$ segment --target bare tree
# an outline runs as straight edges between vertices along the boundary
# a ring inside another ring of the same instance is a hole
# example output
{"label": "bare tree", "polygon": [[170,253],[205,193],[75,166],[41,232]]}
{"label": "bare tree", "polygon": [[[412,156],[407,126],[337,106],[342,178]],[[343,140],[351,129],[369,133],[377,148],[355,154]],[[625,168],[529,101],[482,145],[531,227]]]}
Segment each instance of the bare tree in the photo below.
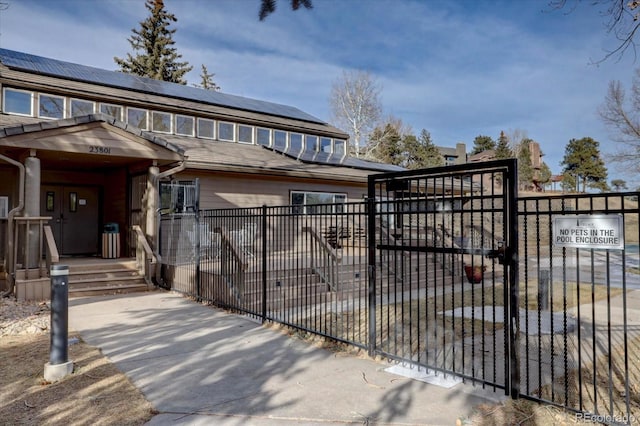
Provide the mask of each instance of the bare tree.
{"label": "bare tree", "polygon": [[[596,64],[601,63],[615,55],[619,60],[630,47],[633,50],[634,56],[636,47],[635,38],[639,32],[640,24],[640,0],[594,0],[587,3],[594,7],[601,7],[599,13],[605,21],[606,32],[613,35],[619,44],[612,50],[607,52],[604,57],[594,62]],[[569,14],[577,7],[580,0],[550,0],[549,3],[552,9],[561,9],[568,10]]]}
{"label": "bare tree", "polygon": [[619,143],[617,152],[610,156],[610,161],[616,162],[624,166],[627,170],[640,171],[640,69],[636,69],[636,74],[632,81],[630,98],[627,102],[625,90],[619,81],[610,82],[607,94],[604,103],[599,110],[600,117],[613,134],[612,138]]}
{"label": "bare tree", "polygon": [[333,84],[329,100],[333,124],[347,132],[350,136],[352,154],[356,157],[362,157],[366,150],[363,138],[368,136],[380,118],[382,110],[380,98],[381,88],[368,72],[362,71],[343,71],[342,75]]}

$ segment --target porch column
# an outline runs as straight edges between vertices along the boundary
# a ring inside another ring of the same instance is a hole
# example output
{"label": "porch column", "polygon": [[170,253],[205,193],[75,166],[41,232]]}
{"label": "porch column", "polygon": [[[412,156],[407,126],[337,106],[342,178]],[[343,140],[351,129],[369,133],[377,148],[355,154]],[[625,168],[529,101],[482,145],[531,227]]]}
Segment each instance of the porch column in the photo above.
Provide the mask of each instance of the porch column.
{"label": "porch column", "polygon": [[[32,152],[30,156],[25,159],[25,196],[24,217],[40,217],[41,167],[39,158],[35,157],[35,153]],[[29,247],[24,248],[28,251],[28,264],[24,266],[29,269],[39,267],[40,254],[38,252],[40,247],[39,242],[40,237],[38,228],[32,227],[29,230]]]}
{"label": "porch column", "polygon": [[159,167],[155,164],[149,167],[147,180],[145,214],[146,218],[145,223],[145,233],[154,251],[157,249],[156,245],[157,229],[156,225],[157,219],[157,212],[159,204],[159,198],[158,189],[156,183],[158,181]]}

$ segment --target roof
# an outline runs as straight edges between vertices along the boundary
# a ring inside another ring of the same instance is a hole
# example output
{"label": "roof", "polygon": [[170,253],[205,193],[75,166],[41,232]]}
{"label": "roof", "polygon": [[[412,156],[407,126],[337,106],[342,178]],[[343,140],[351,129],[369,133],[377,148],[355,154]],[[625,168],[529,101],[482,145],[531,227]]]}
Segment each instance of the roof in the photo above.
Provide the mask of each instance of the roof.
{"label": "roof", "polygon": [[[184,156],[184,150],[178,146],[170,143],[153,133],[143,131],[122,121],[117,120],[110,116],[102,113],[98,113],[89,115],[57,120],[35,121],[30,120],[23,123],[13,123],[5,127],[0,126],[0,138],[2,138],[47,130],[60,129],[73,126],[91,123],[102,122],[112,125],[136,136],[140,137],[152,143],[163,147]],[[19,117],[24,120],[26,117]],[[3,117],[13,117],[3,115]]]}
{"label": "roof", "polygon": [[328,163],[324,161],[304,161],[259,145],[244,144],[170,135],[160,135],[150,132],[142,131],[138,128],[104,114],[93,114],[89,115],[58,120],[46,120],[0,114],[0,139],[35,132],[60,129],[97,122],[105,123],[186,157],[187,169],[226,171],[232,172],[257,173],[320,179],[328,179],[363,182],[371,172],[379,172],[405,170],[403,168],[351,158],[343,159],[342,163]]}
{"label": "roof", "polygon": [[96,84],[138,92],[163,96],[241,110],[321,124],[327,123],[294,107],[290,106],[207,90],[184,85],[156,80],[149,78],[62,61],[5,49],[0,49],[0,63],[11,69],[18,70],[77,81]]}

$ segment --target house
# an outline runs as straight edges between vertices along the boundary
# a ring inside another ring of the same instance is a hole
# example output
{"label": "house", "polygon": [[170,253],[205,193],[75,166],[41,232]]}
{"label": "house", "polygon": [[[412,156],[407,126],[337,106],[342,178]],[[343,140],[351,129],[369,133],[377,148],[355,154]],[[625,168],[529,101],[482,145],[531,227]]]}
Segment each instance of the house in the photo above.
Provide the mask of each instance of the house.
{"label": "house", "polygon": [[[133,256],[140,242],[137,228],[152,251],[157,237],[157,213],[160,208],[184,208],[163,204],[163,182],[200,183],[200,209],[269,205],[304,204],[361,200],[366,195],[367,175],[401,168],[347,157],[348,134],[294,107],[125,74],[4,49],[0,49],[0,260],[9,285],[22,278],[29,280],[29,270],[41,268],[37,263],[53,240],[60,256],[98,256],[102,254],[101,234],[109,227],[116,230],[117,240],[109,243],[121,247],[121,257]],[[51,228],[51,239],[46,241],[45,226]]]}
{"label": "house", "polygon": [[449,166],[447,165],[464,164],[467,162],[466,144],[461,142],[457,143],[455,148],[447,147],[437,147],[444,160],[444,165]]}

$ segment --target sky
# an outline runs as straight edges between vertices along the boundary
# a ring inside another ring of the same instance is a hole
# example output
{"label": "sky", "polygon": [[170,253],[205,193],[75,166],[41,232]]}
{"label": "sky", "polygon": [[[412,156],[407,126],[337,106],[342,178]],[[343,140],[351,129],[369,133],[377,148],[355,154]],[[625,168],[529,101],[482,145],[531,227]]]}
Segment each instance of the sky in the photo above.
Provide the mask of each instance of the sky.
{"label": "sky", "polygon": [[[601,9],[588,2],[572,3],[561,10],[554,10],[547,0],[313,0],[313,10],[291,11],[288,0],[278,0],[276,12],[259,22],[260,0],[165,0],[165,8],[176,16],[175,49],[195,68],[186,76],[190,84],[199,84],[200,67],[203,63],[225,93],[294,106],[328,123],[331,118],[329,99],[332,86],[345,71],[367,71],[380,86],[383,115],[399,118],[418,135],[423,128],[429,132],[435,145],[452,147],[463,141],[470,152],[475,136],[486,135],[496,140],[502,130],[508,135],[520,134],[539,142],[546,162],[554,174],[560,174],[566,145],[573,138],[591,137],[599,142],[604,159],[617,151],[614,135],[602,124],[597,112],[603,103],[610,81],[619,80],[628,90],[637,65],[633,52],[595,64],[617,45],[614,36],[607,33]],[[115,57],[124,57],[133,50],[127,40],[148,14],[143,0],[0,0],[9,7],[0,12],[0,47],[18,51],[116,71]],[[607,161],[610,179],[623,178],[631,189],[640,185],[640,178]]]}

